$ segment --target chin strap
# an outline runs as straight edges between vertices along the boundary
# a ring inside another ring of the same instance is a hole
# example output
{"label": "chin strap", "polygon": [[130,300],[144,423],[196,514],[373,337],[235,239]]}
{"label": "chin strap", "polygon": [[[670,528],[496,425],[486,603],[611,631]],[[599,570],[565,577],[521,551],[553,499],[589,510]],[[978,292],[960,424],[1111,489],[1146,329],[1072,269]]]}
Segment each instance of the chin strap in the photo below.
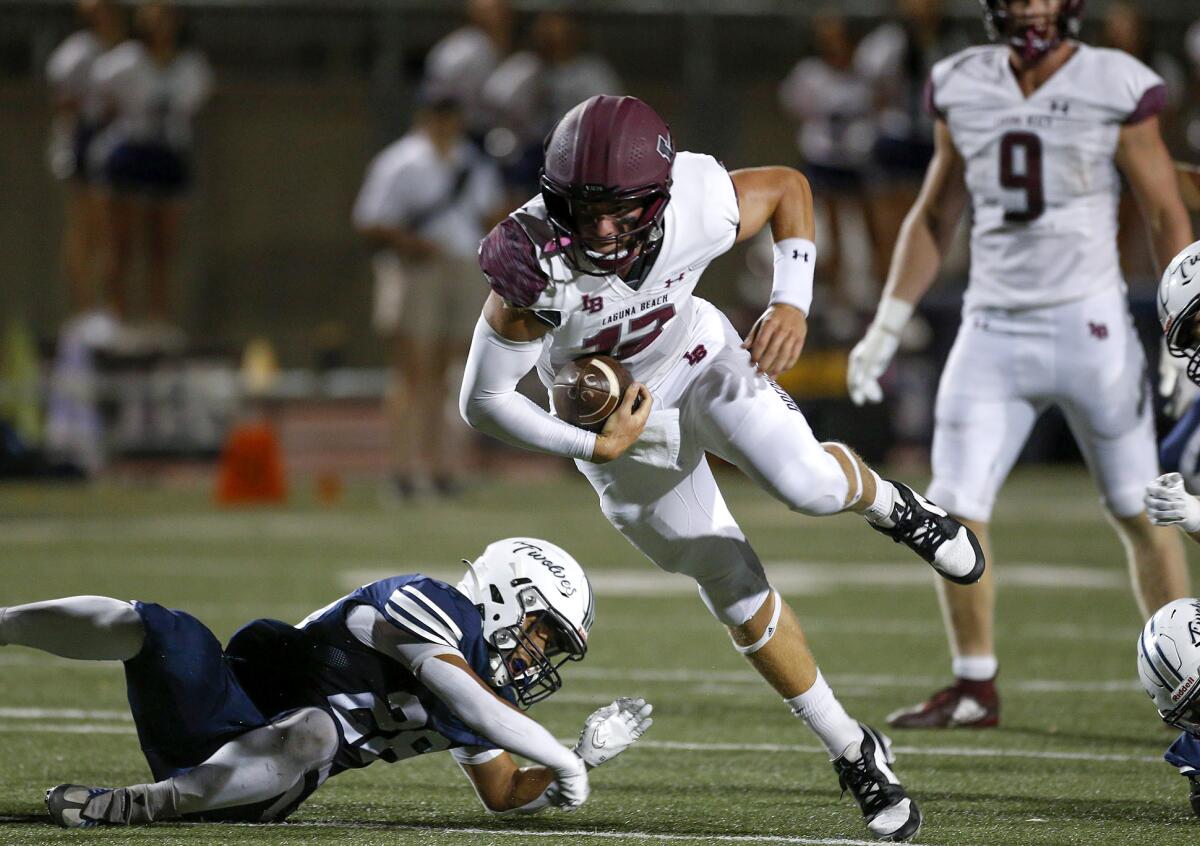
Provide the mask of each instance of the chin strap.
{"label": "chin strap", "polygon": [[774,604],[772,615],[769,623],[761,636],[752,644],[744,646],[734,643],[734,649],[743,655],[750,655],[760,650],[769,642],[776,632],[782,608],[782,603],[777,591],[773,589],[771,593],[771,598]]}

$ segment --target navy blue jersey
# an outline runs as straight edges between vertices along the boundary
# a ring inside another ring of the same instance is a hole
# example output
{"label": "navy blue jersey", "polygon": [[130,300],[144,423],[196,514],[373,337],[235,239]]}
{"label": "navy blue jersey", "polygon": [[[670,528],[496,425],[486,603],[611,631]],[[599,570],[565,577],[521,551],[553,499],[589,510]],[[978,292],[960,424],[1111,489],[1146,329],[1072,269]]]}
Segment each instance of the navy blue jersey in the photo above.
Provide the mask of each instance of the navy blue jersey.
{"label": "navy blue jersey", "polygon": [[[365,766],[379,759],[389,762],[459,746],[495,747],[489,740],[470,729],[402,663],[362,643],[346,626],[346,616],[355,606],[368,605],[407,635],[457,650],[481,679],[490,675],[480,613],[465,595],[446,583],[417,574],[393,577],[368,584],[308,616],[296,627],[270,620],[254,621],[235,634],[227,649],[241,684],[265,714],[306,706],[321,706],[335,715],[343,740],[334,763],[334,771]],[[496,691],[511,702],[515,699],[509,687]]]}
{"label": "navy blue jersey", "polygon": [[1187,489],[1194,494],[1200,492],[1200,401],[1194,401],[1164,440],[1160,449],[1160,462],[1163,472],[1179,472],[1183,477]]}

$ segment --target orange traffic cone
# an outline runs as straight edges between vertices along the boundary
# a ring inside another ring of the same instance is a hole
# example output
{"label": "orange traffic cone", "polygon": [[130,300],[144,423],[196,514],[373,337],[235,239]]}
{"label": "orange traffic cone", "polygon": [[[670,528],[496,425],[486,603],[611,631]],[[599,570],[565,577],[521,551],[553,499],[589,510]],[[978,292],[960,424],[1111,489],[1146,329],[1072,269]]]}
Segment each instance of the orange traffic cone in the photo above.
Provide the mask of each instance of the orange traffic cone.
{"label": "orange traffic cone", "polygon": [[228,505],[284,502],[287,497],[287,487],[278,437],[270,425],[262,420],[238,424],[230,432],[221,456],[215,496],[218,503]]}

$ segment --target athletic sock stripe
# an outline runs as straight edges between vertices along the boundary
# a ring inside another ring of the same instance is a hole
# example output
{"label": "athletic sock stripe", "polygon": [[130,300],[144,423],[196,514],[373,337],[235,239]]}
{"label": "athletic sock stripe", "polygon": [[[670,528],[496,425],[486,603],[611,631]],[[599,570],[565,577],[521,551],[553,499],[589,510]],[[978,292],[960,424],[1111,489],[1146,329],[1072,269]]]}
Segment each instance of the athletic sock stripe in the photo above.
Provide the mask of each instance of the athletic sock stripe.
{"label": "athletic sock stripe", "polygon": [[456,642],[462,639],[462,634],[461,630],[451,618],[435,603],[421,592],[410,585],[406,585],[402,588],[405,593],[416,597],[422,603],[435,613],[449,628],[454,636]]}
{"label": "athletic sock stripe", "polygon": [[389,602],[385,607],[385,612],[399,625],[426,640],[455,648],[453,644],[449,643],[442,637],[427,630],[417,622],[411,619]]}

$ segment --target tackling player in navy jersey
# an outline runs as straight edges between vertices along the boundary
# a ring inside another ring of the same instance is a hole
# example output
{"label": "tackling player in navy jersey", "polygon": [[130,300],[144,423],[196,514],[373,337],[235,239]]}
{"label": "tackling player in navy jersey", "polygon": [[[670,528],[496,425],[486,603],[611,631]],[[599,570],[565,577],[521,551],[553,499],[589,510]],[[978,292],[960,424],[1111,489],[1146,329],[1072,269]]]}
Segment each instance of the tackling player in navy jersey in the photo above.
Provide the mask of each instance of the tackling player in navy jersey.
{"label": "tackling player in navy jersey", "polygon": [[[588,770],[627,749],[650,726],[650,706],[640,699],[619,699],[591,714],[574,750],[567,749],[522,710],[560,689],[563,662],[583,659],[594,614],[593,594],[581,566],[563,550],[540,539],[512,538],[490,544],[456,587],[419,574],[392,577],[363,586],[293,625],[270,619],[254,620],[236,633],[225,648],[197,618],[155,604],[86,596],[0,608],[0,644],[21,644],[68,658],[124,661],[130,708],[154,782],[118,788],[63,784],[48,791],[46,799],[51,818],[64,827],[140,824],[163,820],[277,822],[286,819],[327,777],[380,760],[391,762],[449,748],[490,812],[534,812],[553,805],[570,811],[588,799]],[[531,759],[537,766],[518,769],[509,752]]]}
{"label": "tackling player in navy jersey", "polygon": [[[1200,817],[1200,684],[1200,600],[1188,598],[1168,603],[1152,615],[1140,637],[1137,650],[1139,675],[1145,689],[1155,703],[1164,722],[1183,730],[1163,757],[1189,780],[1191,810]],[[1200,291],[1194,286],[1200,279],[1200,240],[1182,250],[1168,265],[1158,288],[1158,312],[1164,334],[1166,354],[1180,361],[1188,379],[1200,385]],[[1147,486],[1144,500],[1148,516],[1155,525],[1176,525],[1200,543],[1200,500],[1189,494],[1184,481],[1194,490],[1197,442],[1195,436],[1197,402],[1163,444],[1164,465],[1173,471],[1160,476]]]}

